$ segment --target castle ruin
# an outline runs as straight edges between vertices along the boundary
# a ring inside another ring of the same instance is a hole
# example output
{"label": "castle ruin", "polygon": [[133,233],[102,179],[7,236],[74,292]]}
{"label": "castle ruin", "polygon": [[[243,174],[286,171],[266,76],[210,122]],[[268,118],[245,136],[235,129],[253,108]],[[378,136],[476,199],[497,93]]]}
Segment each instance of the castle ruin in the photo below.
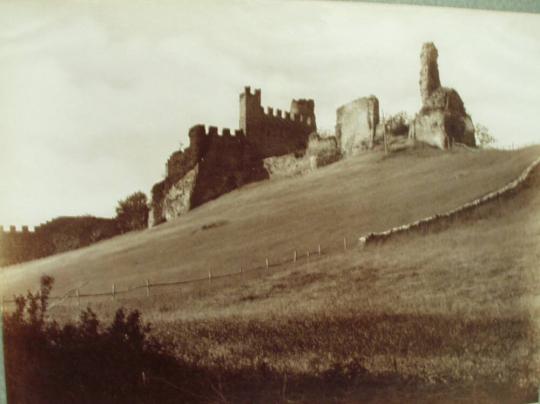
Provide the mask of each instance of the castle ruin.
{"label": "castle ruin", "polygon": [[194,125],[189,132],[189,145],[186,149],[173,152],[166,164],[166,177],[163,181],[156,183],[152,189],[152,203],[149,221],[150,226],[173,219],[206,202],[248,183],[268,178],[269,174],[264,168],[263,161],[266,157],[281,156],[293,153],[304,154],[308,145],[310,134],[316,131],[316,124],[313,99],[292,100],[290,110],[285,112],[269,107],[265,111],[261,104],[261,92],[259,88],[252,92],[250,87],[245,87],[239,98],[240,103],[239,128],[232,133],[229,129],[223,129],[220,134],[217,127],[209,126],[208,131],[204,125]]}
{"label": "castle ruin", "polygon": [[419,83],[422,106],[420,110],[409,123],[405,113],[401,113],[380,122],[378,100],[374,95],[357,99],[338,108],[336,112],[336,137],[343,155],[353,155],[360,151],[372,149],[378,145],[384,144],[385,149],[397,150],[409,147],[416,141],[443,149],[448,148],[457,143],[475,147],[474,126],[470,117],[466,112],[463,101],[455,89],[441,87],[438,65],[438,51],[433,43],[425,43],[422,48],[421,55],[421,66]]}
{"label": "castle ruin", "polygon": [[456,90],[441,86],[438,67],[438,51],[432,42],[423,44],[421,55],[420,90],[422,101],[422,107],[410,125],[409,138],[418,141],[443,149],[449,148],[453,143],[460,143],[471,147],[475,146],[474,126],[470,117],[466,112],[463,101]]}
{"label": "castle ruin", "polygon": [[244,92],[240,94],[240,103],[239,126],[254,147],[261,158],[284,155],[306,148],[309,135],[316,130],[316,123],[314,109],[314,101],[304,99],[292,100],[289,112],[268,107],[265,112],[261,104],[261,92],[259,88],[252,93],[250,87],[245,87]]}
{"label": "castle ruin", "polygon": [[376,128],[379,123],[379,100],[373,95],[370,96],[357,99],[342,106],[337,109],[336,114],[337,115],[335,133],[341,153],[345,156],[353,155],[359,151],[363,150],[372,149],[376,133]]}

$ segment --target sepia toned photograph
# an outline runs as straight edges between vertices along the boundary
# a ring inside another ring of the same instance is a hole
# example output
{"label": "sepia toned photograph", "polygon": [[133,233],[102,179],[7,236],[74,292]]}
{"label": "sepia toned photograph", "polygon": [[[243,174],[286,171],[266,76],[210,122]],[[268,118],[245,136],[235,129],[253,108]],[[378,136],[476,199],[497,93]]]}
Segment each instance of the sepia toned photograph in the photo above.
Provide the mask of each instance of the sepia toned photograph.
{"label": "sepia toned photograph", "polygon": [[386,403],[540,403],[540,130],[540,9],[494,6],[490,9],[360,1],[282,0],[126,1],[0,0],[0,404],[115,403]]}

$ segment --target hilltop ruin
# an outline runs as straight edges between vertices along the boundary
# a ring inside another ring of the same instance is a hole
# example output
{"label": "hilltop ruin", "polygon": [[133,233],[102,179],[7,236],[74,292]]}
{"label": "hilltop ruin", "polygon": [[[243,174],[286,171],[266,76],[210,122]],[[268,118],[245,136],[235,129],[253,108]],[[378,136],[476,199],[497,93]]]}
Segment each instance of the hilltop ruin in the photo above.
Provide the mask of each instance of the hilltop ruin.
{"label": "hilltop ruin", "polygon": [[261,92],[258,88],[252,92],[250,87],[246,87],[240,95],[239,129],[232,134],[229,129],[223,129],[219,135],[217,127],[210,126],[207,131],[204,125],[193,126],[189,132],[189,146],[172,154],[166,164],[166,178],[152,187],[152,202],[149,222],[150,226],[172,219],[183,214],[193,208],[248,183],[265,179],[270,176],[265,159],[283,156],[306,156],[310,145],[312,145],[309,155],[316,164],[322,160],[316,156],[325,152],[321,150],[322,141],[318,137],[309,136],[316,132],[316,122],[313,99],[292,100],[289,112],[269,107],[264,111],[261,103]]}
{"label": "hilltop ruin", "polygon": [[453,143],[458,143],[473,147],[475,146],[474,126],[470,117],[466,112],[463,101],[456,90],[441,86],[438,67],[438,51],[432,42],[423,44],[421,55],[420,89],[422,100],[422,107],[410,124],[409,138],[419,141],[444,149],[451,147]]}
{"label": "hilltop ruin", "polygon": [[[421,110],[410,120],[404,112],[385,119],[379,111],[379,100],[373,95],[354,100],[339,107],[336,112],[335,136],[321,136],[317,131],[314,100],[310,99],[292,99],[288,112],[268,107],[264,109],[261,102],[261,90],[247,87],[239,95],[239,129],[233,131],[199,124],[189,129],[189,147],[173,152],[167,161],[165,178],[153,186],[149,224],[151,226],[173,219],[194,208],[246,184],[276,176],[296,175],[364,151],[383,148],[391,151],[413,146],[417,142],[444,149],[459,143],[469,146],[475,146],[474,126],[461,98],[456,90],[441,86],[438,64],[438,51],[433,43],[425,43],[422,48],[419,86],[422,103]],[[97,240],[114,236],[118,232],[106,221],[93,224],[92,239],[87,240],[80,236],[64,236],[63,232],[69,227],[62,220],[63,229],[48,230],[51,226],[38,228],[33,233],[25,227],[19,233],[13,226],[8,233],[0,227],[0,246],[4,252],[0,256],[0,265],[23,261],[87,244]]]}
{"label": "hilltop ruin", "polygon": [[374,145],[376,133],[376,129],[379,124],[379,101],[373,94],[372,96],[357,99],[338,108],[336,112],[337,116],[335,130],[336,136],[341,152],[344,156],[349,156],[363,150],[372,149]]}
{"label": "hilltop ruin", "polygon": [[263,180],[270,176],[298,174],[360,152],[383,147],[391,151],[413,146],[417,141],[446,150],[457,142],[471,147],[475,145],[474,126],[457,91],[441,86],[437,61],[438,53],[433,43],[425,43],[421,53],[420,91],[422,100],[422,108],[410,121],[404,113],[386,119],[380,116],[379,101],[374,95],[357,99],[338,108],[336,112],[335,136],[321,137],[317,132],[314,101],[310,99],[292,100],[289,111],[262,107],[260,89],[252,90],[247,86],[239,96],[239,129],[232,132],[225,128],[219,135],[217,127],[200,125],[193,126],[189,132],[189,146],[185,149],[174,152],[167,161],[165,179],[155,184],[152,190],[152,202],[149,222],[150,226],[172,219],[206,202],[251,182]]}

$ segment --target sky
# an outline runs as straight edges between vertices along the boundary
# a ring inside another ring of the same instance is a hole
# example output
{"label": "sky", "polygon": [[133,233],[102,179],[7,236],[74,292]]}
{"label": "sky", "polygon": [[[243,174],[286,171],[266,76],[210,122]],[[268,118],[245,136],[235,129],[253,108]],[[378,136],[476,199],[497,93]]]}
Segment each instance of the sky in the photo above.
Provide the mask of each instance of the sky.
{"label": "sky", "polygon": [[500,146],[540,143],[537,118],[540,108],[540,15],[457,9],[329,1],[170,1],[150,2],[121,0],[103,1],[0,1],[0,225],[34,226],[58,216],[90,214],[112,218],[118,201],[139,189],[149,195],[152,185],[164,177],[166,160],[173,151],[188,145],[188,128],[199,123],[234,129],[238,128],[238,95],[246,84],[262,90],[262,105],[288,110],[292,98],[314,98],[318,128],[333,131],[336,108],[354,99],[375,94],[385,115],[405,111],[411,115],[420,109],[419,77],[421,44],[433,40],[439,51],[439,66],[442,85],[457,88],[473,121],[487,126]]}

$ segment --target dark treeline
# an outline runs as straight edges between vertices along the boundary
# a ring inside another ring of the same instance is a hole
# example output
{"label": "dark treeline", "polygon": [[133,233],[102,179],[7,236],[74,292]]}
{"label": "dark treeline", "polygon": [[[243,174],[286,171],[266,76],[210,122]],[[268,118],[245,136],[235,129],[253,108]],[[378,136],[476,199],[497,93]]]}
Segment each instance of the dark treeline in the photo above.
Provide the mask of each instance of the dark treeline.
{"label": "dark treeline", "polygon": [[0,267],[19,263],[86,246],[101,240],[112,237],[120,233],[115,219],[100,218],[88,216],[80,217],[59,217],[36,228],[34,232],[27,231],[17,232],[5,232],[0,235]]}
{"label": "dark treeline", "polygon": [[88,215],[71,217],[58,217],[35,228],[35,231],[0,231],[0,267],[16,264],[87,246],[101,240],[107,239],[126,232],[146,228],[148,220],[147,196],[141,192],[137,192],[118,202],[115,218],[101,218]]}

